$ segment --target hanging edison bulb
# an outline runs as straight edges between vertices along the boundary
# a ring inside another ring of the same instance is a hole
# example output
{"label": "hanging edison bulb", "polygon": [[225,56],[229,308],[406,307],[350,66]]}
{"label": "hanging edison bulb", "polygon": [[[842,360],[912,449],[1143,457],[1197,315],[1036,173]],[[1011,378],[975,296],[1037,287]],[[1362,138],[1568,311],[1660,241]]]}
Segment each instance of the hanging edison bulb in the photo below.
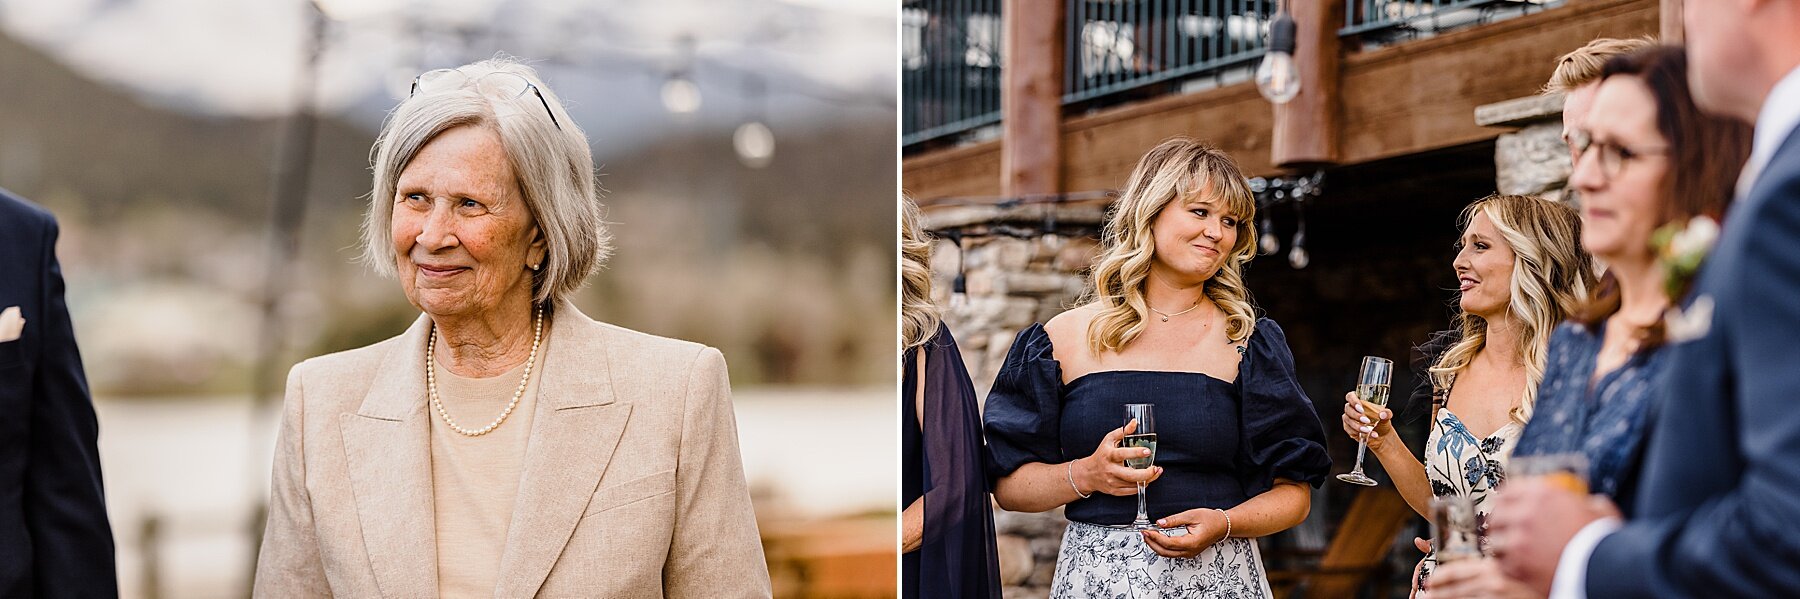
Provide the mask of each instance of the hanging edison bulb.
{"label": "hanging edison bulb", "polygon": [[1295,243],[1288,255],[1288,260],[1292,268],[1299,269],[1305,269],[1310,263],[1310,256],[1303,246],[1300,242],[1304,239],[1303,235],[1296,234]]}
{"label": "hanging edison bulb", "polygon": [[673,73],[664,83],[661,89],[661,99],[666,110],[674,114],[688,114],[697,111],[701,105],[701,98],[699,86],[684,73]]}
{"label": "hanging edison bulb", "polygon": [[1280,247],[1280,241],[1274,233],[1272,219],[1265,214],[1259,227],[1259,233],[1261,237],[1259,241],[1260,250],[1262,254],[1267,255],[1273,254],[1279,251]]}
{"label": "hanging edison bulb", "polygon": [[1264,56],[1255,73],[1255,81],[1261,95],[1273,104],[1283,104],[1293,99],[1300,92],[1300,81],[1293,55],[1295,48],[1296,24],[1283,8],[1270,25],[1269,42]]}
{"label": "hanging edison bulb", "polygon": [[775,151],[775,139],[771,130],[760,121],[752,121],[738,126],[733,136],[733,146],[741,163],[750,168],[761,169],[771,164]]}
{"label": "hanging edison bulb", "polygon": [[1295,196],[1295,207],[1298,220],[1297,228],[1292,243],[1292,248],[1288,255],[1288,260],[1291,267],[1297,269],[1305,269],[1310,263],[1310,255],[1304,246],[1306,235],[1306,221],[1304,209],[1304,197]]}

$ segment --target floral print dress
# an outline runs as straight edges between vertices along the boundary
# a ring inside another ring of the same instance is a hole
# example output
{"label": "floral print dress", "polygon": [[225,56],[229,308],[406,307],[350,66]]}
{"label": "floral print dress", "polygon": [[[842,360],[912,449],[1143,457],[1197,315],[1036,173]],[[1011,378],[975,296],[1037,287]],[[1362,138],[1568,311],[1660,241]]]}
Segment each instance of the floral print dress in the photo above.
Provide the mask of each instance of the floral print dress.
{"label": "floral print dress", "polygon": [[[1458,495],[1470,497],[1477,513],[1479,537],[1485,541],[1486,517],[1492,507],[1491,495],[1505,479],[1505,466],[1514,445],[1524,428],[1518,422],[1510,422],[1485,438],[1477,438],[1456,415],[1446,407],[1439,407],[1435,412],[1425,450],[1424,466],[1434,497]],[[1424,557],[1419,574],[1419,583],[1422,587],[1436,564],[1435,552]]]}

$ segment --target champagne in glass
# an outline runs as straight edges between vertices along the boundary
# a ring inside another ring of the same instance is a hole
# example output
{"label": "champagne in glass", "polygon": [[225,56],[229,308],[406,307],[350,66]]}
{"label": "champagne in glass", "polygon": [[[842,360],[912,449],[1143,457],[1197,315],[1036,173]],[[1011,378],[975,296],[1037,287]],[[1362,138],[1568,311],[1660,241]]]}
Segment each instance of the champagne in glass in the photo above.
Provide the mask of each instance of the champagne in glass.
{"label": "champagne in glass", "polygon": [[[1121,447],[1148,448],[1151,455],[1126,459],[1126,466],[1136,469],[1147,469],[1153,466],[1157,441],[1155,432],[1153,404],[1126,404],[1125,409],[1125,421],[1127,428],[1135,421],[1137,426],[1121,441]],[[1153,528],[1148,516],[1144,483],[1137,483],[1137,511],[1133,527],[1140,530]]]}
{"label": "champagne in glass", "polygon": [[1145,448],[1150,449],[1150,455],[1142,457],[1127,458],[1125,464],[1129,467],[1135,469],[1146,469],[1153,466],[1157,444],[1157,435],[1153,433],[1134,434],[1125,436],[1120,445],[1122,447]]}
{"label": "champagne in glass", "polygon": [[[1385,406],[1388,401],[1391,378],[1392,362],[1384,358],[1367,356],[1362,359],[1361,369],[1356,387],[1356,393],[1360,401],[1378,406]],[[1378,484],[1364,473],[1362,466],[1367,446],[1366,435],[1360,435],[1355,466],[1351,472],[1339,475],[1338,479],[1345,482],[1365,486],[1374,486]]]}

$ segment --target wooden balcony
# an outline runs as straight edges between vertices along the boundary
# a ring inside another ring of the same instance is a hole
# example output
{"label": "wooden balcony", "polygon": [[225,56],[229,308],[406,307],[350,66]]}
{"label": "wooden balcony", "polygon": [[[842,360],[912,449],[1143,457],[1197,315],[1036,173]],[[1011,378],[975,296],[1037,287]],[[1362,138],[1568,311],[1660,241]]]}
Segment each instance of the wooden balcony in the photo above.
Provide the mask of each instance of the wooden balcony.
{"label": "wooden balcony", "polygon": [[[1570,0],[1567,4],[1528,15],[1367,50],[1338,45],[1335,73],[1322,73],[1309,92],[1331,96],[1308,105],[1306,92],[1283,110],[1305,104],[1320,127],[1291,127],[1283,141],[1303,147],[1323,148],[1333,164],[1347,166],[1489,141],[1502,132],[1475,124],[1474,107],[1532,94],[1547,78],[1556,58],[1596,37],[1635,37],[1657,33],[1664,11],[1658,0]],[[1207,140],[1236,157],[1251,176],[1280,174],[1289,163],[1274,154],[1276,111],[1248,81],[1193,93],[1172,93],[1080,114],[1062,109],[1062,96],[1053,90],[1038,93],[1059,119],[1058,131],[1019,131],[1001,139],[908,154],[903,161],[902,187],[923,205],[940,198],[1000,197],[1028,193],[1077,192],[1117,188],[1143,152],[1169,136],[1186,135]],[[1007,47],[1007,69],[1031,70],[1030,63],[1063,59],[1063,50],[1033,53],[1030,47]],[[1056,147],[1055,157],[1015,163],[1010,174],[1002,171],[1002,156],[1010,138],[1016,151]],[[1006,101],[1001,126],[1016,114],[1047,111],[1027,96]],[[1025,177],[1054,182],[1028,190],[1007,189],[1005,182]],[[1343,23],[1341,7],[1315,11],[1319,20]],[[1302,59],[1309,40],[1324,46],[1325,35],[1309,37],[1302,21]],[[1336,38],[1339,28],[1322,22],[1314,26]],[[1297,16],[1306,18],[1305,7],[1296,7]]]}

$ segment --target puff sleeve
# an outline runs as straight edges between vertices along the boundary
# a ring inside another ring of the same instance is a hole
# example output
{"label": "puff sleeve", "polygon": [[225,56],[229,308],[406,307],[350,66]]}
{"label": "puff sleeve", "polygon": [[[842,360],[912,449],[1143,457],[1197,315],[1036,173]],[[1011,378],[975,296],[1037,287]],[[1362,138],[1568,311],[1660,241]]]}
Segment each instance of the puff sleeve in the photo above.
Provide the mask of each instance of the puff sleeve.
{"label": "puff sleeve", "polygon": [[1324,432],[1315,407],[1296,380],[1292,356],[1281,328],[1272,320],[1264,318],[1258,320],[1248,341],[1238,380],[1242,401],[1240,426],[1244,445],[1239,467],[1240,477],[1247,497],[1253,497],[1272,488],[1275,479],[1282,478],[1309,483],[1316,487],[1322,484],[1332,465],[1325,449]]}
{"label": "puff sleeve", "polygon": [[983,418],[987,438],[988,472],[990,483],[1013,472],[1023,465],[1034,462],[1053,463],[1063,462],[1060,436],[1061,394],[1060,365],[1055,361],[1049,337],[1040,324],[1034,324],[1019,333],[1008,353],[987,398]]}

